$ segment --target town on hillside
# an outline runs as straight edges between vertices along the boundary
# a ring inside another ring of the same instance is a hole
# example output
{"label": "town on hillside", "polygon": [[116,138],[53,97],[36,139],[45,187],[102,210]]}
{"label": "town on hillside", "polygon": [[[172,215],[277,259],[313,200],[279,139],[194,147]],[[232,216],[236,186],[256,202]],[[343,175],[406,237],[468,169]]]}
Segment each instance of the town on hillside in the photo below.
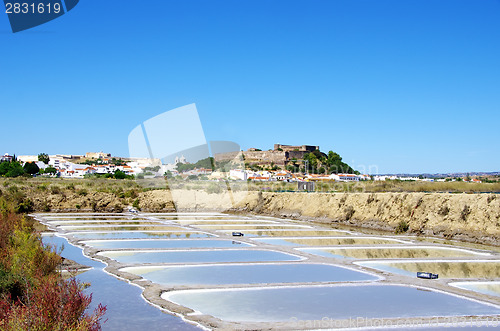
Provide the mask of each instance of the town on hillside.
{"label": "town on hillside", "polygon": [[420,176],[407,176],[367,174],[361,174],[342,161],[342,156],[332,151],[325,153],[321,152],[319,146],[305,145],[298,146],[275,144],[273,149],[263,150],[256,148],[250,148],[245,151],[218,154],[199,160],[187,160],[183,154],[177,155],[172,163],[163,164],[160,159],[140,158],[112,157],[110,153],[96,152],[90,152],[83,155],[49,155],[42,153],[38,155],[24,155],[18,156],[6,154],[0,157],[0,176],[15,177],[24,174],[65,178],[89,178],[93,177],[138,179],[162,177],[195,180],[219,180],[228,179],[238,181],[251,181],[264,182],[268,181],[305,182],[326,181],[330,182],[379,181],[393,180],[410,181],[459,181],[481,182],[478,178],[428,178]]}

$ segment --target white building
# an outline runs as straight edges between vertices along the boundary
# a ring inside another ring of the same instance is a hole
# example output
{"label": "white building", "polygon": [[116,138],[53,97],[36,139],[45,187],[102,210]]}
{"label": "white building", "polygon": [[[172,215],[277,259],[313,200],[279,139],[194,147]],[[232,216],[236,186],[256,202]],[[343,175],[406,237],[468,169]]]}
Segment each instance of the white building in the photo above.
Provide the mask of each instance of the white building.
{"label": "white building", "polygon": [[359,181],[360,179],[357,175],[353,174],[332,174],[328,177],[335,181],[341,181],[346,182]]}
{"label": "white building", "polygon": [[233,180],[241,180],[246,181],[248,178],[249,177],[247,172],[246,170],[238,169],[231,169],[229,173],[229,178]]}

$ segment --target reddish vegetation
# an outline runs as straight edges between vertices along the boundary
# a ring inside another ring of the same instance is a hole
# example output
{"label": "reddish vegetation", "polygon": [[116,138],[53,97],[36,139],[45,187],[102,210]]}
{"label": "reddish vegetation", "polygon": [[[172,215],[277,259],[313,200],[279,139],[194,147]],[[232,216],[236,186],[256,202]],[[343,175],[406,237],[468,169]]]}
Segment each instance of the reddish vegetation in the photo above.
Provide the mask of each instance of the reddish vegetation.
{"label": "reddish vegetation", "polygon": [[73,278],[65,281],[56,270],[57,265],[61,262],[61,258],[52,247],[44,246],[39,235],[33,229],[33,221],[25,216],[14,213],[14,203],[0,196],[0,330],[101,330],[100,323],[107,308],[99,305],[91,315],[85,312],[91,301],[91,296],[83,293],[84,285]]}

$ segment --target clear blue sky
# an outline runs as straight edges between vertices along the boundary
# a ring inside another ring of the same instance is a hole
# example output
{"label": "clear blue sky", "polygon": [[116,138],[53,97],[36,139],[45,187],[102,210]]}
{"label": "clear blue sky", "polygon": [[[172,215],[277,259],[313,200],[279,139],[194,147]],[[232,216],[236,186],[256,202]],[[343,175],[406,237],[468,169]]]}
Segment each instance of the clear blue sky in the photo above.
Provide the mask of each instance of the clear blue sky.
{"label": "clear blue sky", "polygon": [[406,172],[500,171],[500,1],[494,0],[227,0],[150,0],[146,1],[82,0],[71,12],[42,26],[15,34],[11,33],[6,13],[0,12],[0,108],[1,114],[0,153],[35,154],[40,152],[81,154],[90,151],[103,151],[128,156],[127,135],[140,123],[167,110],[195,102],[208,140],[232,140],[243,147],[272,148],[274,143],[319,145],[323,151],[333,150],[341,154],[346,162],[361,170],[375,165],[379,173]]}

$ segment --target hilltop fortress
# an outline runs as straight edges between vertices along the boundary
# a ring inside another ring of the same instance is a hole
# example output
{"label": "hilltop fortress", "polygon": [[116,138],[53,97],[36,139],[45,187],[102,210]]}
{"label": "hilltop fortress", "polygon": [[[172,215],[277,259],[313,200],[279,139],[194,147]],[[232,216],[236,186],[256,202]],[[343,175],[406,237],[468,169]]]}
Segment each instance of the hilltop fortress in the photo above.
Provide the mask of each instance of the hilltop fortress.
{"label": "hilltop fortress", "polygon": [[[285,167],[291,160],[302,160],[306,154],[316,151],[319,151],[319,146],[304,145],[298,146],[275,144],[272,150],[265,151],[255,148],[250,148],[242,153],[245,160],[245,163],[259,165],[269,165],[273,164],[280,167]],[[234,152],[230,153],[215,154],[214,156],[217,161],[230,160],[234,159],[237,156],[238,152]]]}

